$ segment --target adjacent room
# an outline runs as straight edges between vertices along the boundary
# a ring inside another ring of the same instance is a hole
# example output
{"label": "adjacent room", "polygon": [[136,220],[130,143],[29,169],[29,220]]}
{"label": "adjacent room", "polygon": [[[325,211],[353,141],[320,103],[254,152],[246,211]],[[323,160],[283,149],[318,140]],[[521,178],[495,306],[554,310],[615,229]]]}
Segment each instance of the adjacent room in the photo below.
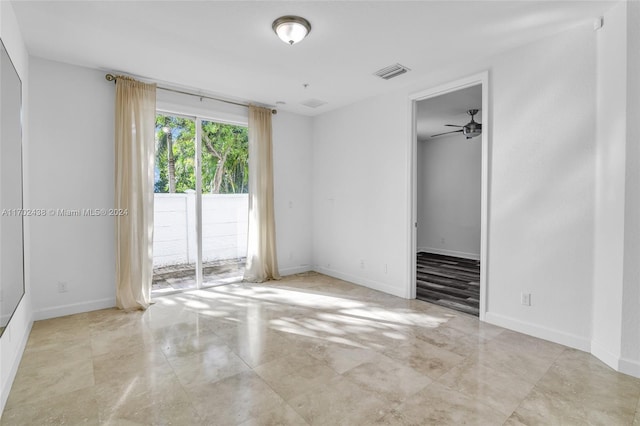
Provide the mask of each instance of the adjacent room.
{"label": "adjacent room", "polygon": [[47,1],[9,0],[0,2],[0,423],[4,425],[77,424],[281,425],[458,424],[504,425],[569,424],[640,425],[640,164],[640,3],[636,1],[298,1]]}
{"label": "adjacent room", "polygon": [[476,85],[416,102],[417,174],[417,243],[416,298],[477,316],[479,312],[480,288],[481,211],[482,167],[482,110],[482,86]]}

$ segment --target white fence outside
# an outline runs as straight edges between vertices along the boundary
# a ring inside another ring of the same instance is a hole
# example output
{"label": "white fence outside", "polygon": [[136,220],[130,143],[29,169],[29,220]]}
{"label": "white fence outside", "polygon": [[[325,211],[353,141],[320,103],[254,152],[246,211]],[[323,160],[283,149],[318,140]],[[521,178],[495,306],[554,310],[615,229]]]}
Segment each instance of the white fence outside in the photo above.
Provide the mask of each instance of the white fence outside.
{"label": "white fence outside", "polygon": [[[195,264],[197,255],[196,246],[195,192],[175,194],[154,194],[154,224],[153,261],[154,267],[183,264]],[[248,211],[248,194],[202,194],[202,242],[203,262],[241,258],[246,257],[247,245]]]}

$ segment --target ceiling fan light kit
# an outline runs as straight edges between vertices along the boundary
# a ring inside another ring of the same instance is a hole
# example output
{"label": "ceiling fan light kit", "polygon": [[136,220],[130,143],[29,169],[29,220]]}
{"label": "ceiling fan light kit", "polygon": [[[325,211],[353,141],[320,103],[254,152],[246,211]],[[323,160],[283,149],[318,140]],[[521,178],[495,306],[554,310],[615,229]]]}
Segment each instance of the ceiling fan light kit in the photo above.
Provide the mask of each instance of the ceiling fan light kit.
{"label": "ceiling fan light kit", "polygon": [[301,17],[292,15],[287,15],[276,19],[271,26],[273,30],[283,42],[292,45],[301,41],[311,32],[311,24],[305,19]]}
{"label": "ceiling fan light kit", "polygon": [[453,127],[460,127],[459,130],[432,135],[431,137],[436,137],[449,134],[457,133],[461,133],[467,138],[465,139],[470,139],[479,136],[482,132],[482,124],[474,121],[474,117],[479,111],[479,109],[470,109],[466,112],[471,116],[471,121],[464,126],[448,124],[444,126]]}

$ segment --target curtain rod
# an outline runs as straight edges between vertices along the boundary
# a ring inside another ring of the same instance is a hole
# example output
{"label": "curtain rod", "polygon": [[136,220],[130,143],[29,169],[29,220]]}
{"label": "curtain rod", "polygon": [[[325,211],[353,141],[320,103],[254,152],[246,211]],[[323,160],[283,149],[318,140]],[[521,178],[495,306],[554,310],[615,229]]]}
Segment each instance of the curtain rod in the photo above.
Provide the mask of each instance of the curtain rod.
{"label": "curtain rod", "polygon": [[[163,87],[158,85],[157,88],[162,90],[196,97],[209,99],[229,104],[245,107],[249,107],[249,105],[242,103],[204,95],[184,91]],[[112,81],[115,83],[118,77],[108,72],[105,76],[106,81]],[[272,114],[277,114],[277,109],[271,109]]]}

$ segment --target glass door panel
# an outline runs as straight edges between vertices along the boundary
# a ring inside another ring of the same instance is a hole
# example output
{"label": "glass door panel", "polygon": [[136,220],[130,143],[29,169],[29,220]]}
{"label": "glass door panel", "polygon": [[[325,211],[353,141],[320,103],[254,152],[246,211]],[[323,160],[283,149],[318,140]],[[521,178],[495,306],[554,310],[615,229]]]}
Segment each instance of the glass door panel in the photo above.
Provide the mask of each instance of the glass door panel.
{"label": "glass door panel", "polygon": [[203,286],[219,285],[242,280],[247,247],[248,200],[248,132],[246,127],[203,120],[201,130],[202,210],[202,244]]}
{"label": "glass door panel", "polygon": [[195,123],[194,119],[158,113],[156,117],[156,133],[154,187],[154,214],[153,273],[152,296],[158,296],[188,289],[196,289],[197,238],[196,225],[197,213],[196,208]]}

